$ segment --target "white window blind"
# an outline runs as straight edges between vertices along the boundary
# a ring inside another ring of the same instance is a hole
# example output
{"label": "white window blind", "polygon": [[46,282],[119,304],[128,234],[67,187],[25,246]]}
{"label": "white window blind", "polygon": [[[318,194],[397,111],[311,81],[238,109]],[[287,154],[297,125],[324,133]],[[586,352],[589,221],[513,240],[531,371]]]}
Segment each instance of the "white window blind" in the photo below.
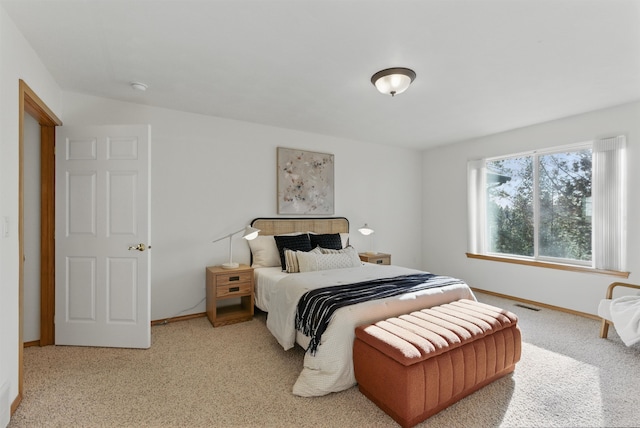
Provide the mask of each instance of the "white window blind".
{"label": "white window blind", "polygon": [[593,148],[593,210],[594,214],[593,233],[594,268],[622,271],[626,269],[626,138],[621,136],[599,140],[595,142]]}
{"label": "white window blind", "polygon": [[486,230],[486,210],[485,206],[486,202],[486,163],[484,159],[468,161],[468,249],[470,253],[481,254],[485,252]]}

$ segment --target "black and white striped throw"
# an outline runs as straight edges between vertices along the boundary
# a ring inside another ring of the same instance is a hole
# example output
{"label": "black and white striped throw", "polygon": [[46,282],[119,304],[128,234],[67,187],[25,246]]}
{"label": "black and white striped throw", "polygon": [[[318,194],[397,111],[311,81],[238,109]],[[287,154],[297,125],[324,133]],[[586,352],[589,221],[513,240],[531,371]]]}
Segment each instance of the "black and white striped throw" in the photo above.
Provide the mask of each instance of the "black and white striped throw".
{"label": "black and white striped throw", "polygon": [[311,338],[307,351],[315,355],[322,336],[336,310],[349,305],[419,291],[426,289],[456,284],[464,284],[464,282],[455,278],[427,273],[420,273],[373,280],[350,284],[319,288],[306,292],[300,299],[297,306],[295,324],[296,329]]}

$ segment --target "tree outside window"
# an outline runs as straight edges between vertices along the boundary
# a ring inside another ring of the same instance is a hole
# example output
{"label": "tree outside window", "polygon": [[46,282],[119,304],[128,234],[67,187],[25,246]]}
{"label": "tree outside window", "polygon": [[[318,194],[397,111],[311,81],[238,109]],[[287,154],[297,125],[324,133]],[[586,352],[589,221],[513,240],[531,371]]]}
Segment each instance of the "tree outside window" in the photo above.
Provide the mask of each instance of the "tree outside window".
{"label": "tree outside window", "polygon": [[487,250],[491,253],[549,259],[555,259],[579,262],[590,262],[592,258],[592,222],[591,201],[592,179],[592,151],[589,147],[559,152],[518,156],[486,161],[486,178],[487,195],[486,202]]}

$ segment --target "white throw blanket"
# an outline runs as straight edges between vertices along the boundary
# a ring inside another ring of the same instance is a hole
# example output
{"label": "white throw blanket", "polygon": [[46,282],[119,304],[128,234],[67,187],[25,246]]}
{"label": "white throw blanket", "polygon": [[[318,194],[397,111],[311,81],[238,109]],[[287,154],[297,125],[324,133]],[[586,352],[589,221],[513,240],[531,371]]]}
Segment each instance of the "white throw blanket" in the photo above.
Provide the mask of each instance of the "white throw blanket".
{"label": "white throw blanket", "polygon": [[612,321],[617,332],[626,346],[631,346],[640,341],[640,296],[623,296],[612,300],[610,308]]}

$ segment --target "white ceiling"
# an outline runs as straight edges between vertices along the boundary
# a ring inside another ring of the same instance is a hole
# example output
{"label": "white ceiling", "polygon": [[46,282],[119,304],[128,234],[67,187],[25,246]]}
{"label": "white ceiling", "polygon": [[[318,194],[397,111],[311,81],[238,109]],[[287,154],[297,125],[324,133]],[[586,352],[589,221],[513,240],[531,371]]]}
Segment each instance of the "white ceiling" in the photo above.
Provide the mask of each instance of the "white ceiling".
{"label": "white ceiling", "polygon": [[[0,0],[6,11],[63,90],[370,142],[416,148],[430,147],[630,102],[640,99],[640,0],[351,0],[259,0],[171,0]],[[406,92],[393,98],[377,93],[369,78],[380,69],[399,66],[413,68],[418,77]],[[145,94],[131,90],[130,81],[140,81],[150,85]]]}

